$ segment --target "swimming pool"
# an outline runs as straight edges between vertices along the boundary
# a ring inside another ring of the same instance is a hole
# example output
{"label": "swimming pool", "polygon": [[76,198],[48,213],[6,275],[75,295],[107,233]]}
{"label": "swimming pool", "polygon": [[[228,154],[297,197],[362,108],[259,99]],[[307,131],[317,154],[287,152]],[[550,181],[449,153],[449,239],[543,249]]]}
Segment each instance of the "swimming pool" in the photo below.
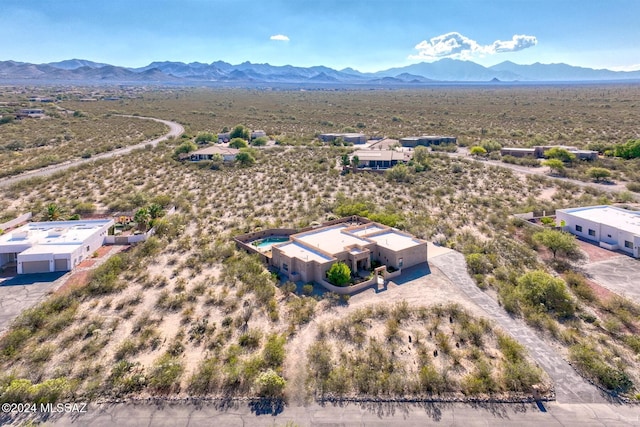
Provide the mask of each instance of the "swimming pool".
{"label": "swimming pool", "polygon": [[258,248],[262,253],[268,250],[275,244],[286,242],[289,240],[289,237],[283,236],[273,236],[252,242],[252,245]]}

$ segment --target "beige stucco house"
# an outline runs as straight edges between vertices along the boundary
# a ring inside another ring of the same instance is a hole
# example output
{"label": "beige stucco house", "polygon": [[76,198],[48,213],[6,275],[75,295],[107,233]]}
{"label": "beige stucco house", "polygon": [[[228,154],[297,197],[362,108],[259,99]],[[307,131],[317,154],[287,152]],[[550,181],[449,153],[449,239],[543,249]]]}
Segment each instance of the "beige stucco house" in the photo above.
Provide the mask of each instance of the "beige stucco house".
{"label": "beige stucco house", "polygon": [[270,264],[291,280],[307,282],[314,281],[322,284],[326,279],[327,272],[335,262],[345,262],[353,272],[370,270],[374,261],[395,270],[413,266],[427,261],[427,242],[416,238],[409,234],[375,222],[360,223],[356,222],[345,222],[321,227],[290,235],[288,241],[272,246]]}

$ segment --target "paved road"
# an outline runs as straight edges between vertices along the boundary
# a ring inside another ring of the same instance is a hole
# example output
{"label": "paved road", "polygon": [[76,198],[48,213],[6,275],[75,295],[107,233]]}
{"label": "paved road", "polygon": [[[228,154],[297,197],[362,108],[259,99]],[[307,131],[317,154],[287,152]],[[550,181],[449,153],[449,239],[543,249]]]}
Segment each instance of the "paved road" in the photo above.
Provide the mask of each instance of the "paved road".
{"label": "paved road", "polygon": [[[84,414],[66,414],[50,416],[44,425],[68,425],[97,427],[108,426],[239,426],[315,426],[319,427],[358,426],[382,427],[391,426],[421,426],[432,425],[472,427],[479,426],[517,426],[522,427],[557,426],[640,426],[640,408],[633,406],[618,406],[602,404],[566,404],[550,403],[541,409],[533,404],[464,404],[460,403],[398,404],[379,403],[335,405],[284,406],[279,414],[275,416],[268,413],[256,414],[261,410],[245,403],[233,403],[223,406],[209,402],[201,404],[175,402],[158,404],[148,403],[125,403],[113,405],[90,405]],[[25,418],[11,420],[0,413],[0,424],[19,425]]]}
{"label": "paved road", "polygon": [[583,379],[560,355],[558,351],[537,336],[537,334],[520,319],[511,318],[505,311],[494,299],[480,290],[467,272],[464,256],[458,252],[453,251],[446,254],[440,255],[430,259],[430,265],[438,268],[475,303],[486,311],[496,322],[500,326],[526,347],[531,355],[537,362],[549,375],[554,383],[557,401],[561,403],[603,403],[607,401],[598,389]]}
{"label": "paved road", "polygon": [[[506,163],[498,160],[480,160],[469,155],[469,150],[464,147],[460,147],[456,153],[443,153],[453,158],[465,158],[469,160],[476,161],[486,165],[495,166],[510,169],[517,173],[524,175],[541,175],[551,179],[558,183],[566,182],[583,187],[590,187],[609,192],[614,191],[627,191],[626,185],[618,183],[604,184],[601,183],[587,182],[566,178],[551,177],[548,175],[549,167],[541,167],[537,168],[529,167]],[[631,193],[636,201],[640,201],[640,195]]]}
{"label": "paved road", "polygon": [[37,177],[48,176],[61,171],[83,164],[95,161],[101,159],[109,158],[125,154],[137,149],[141,149],[148,145],[155,146],[160,142],[168,139],[171,137],[178,137],[184,133],[184,127],[177,123],[165,120],[155,118],[129,115],[123,115],[123,117],[132,117],[145,120],[151,120],[165,124],[170,129],[168,133],[158,138],[104,153],[99,154],[87,159],[80,159],[68,161],[63,163],[31,171],[18,175],[0,180],[0,187],[6,187],[26,179]]}
{"label": "paved road", "polygon": [[640,304],[640,288],[638,285],[640,282],[640,261],[629,256],[621,255],[610,259],[586,264],[583,268],[591,277],[595,281],[606,288],[639,304]]}

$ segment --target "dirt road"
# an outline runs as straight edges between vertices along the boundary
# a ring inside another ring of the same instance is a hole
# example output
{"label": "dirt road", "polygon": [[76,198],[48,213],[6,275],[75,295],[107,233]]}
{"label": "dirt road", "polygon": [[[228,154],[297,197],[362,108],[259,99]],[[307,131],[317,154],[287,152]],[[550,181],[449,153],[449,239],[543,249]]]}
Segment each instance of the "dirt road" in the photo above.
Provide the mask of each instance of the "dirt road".
{"label": "dirt road", "polygon": [[128,153],[134,150],[141,149],[148,145],[155,146],[160,142],[168,139],[172,137],[177,138],[184,132],[183,126],[175,122],[155,118],[129,115],[123,115],[123,117],[132,117],[144,120],[152,120],[164,124],[169,127],[169,132],[158,138],[151,140],[144,141],[138,144],[99,154],[87,159],[80,159],[68,161],[63,163],[31,171],[18,175],[0,180],[0,187],[6,187],[14,184],[20,181],[31,178],[48,176],[67,169],[87,163],[93,162],[97,160],[114,157]]}

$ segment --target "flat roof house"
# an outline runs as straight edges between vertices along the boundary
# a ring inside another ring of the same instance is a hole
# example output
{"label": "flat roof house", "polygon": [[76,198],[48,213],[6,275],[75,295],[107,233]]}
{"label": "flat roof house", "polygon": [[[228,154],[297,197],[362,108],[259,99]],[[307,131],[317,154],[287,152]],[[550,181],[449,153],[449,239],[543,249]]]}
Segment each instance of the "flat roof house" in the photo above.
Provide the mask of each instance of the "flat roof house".
{"label": "flat roof house", "polygon": [[0,266],[16,263],[18,274],[41,273],[71,270],[84,259],[91,257],[94,252],[103,245],[109,229],[115,222],[111,219],[94,220],[37,222],[28,223],[0,237]]}
{"label": "flat roof house", "polygon": [[342,138],[342,140],[349,143],[358,144],[365,144],[369,138],[365,134],[359,133],[326,133],[324,134],[320,134],[318,138],[324,142],[329,142],[333,141],[338,138]]}
{"label": "flat roof house", "polygon": [[427,261],[427,242],[393,228],[375,222],[357,223],[358,224],[342,223],[326,226],[290,235],[288,241],[271,247],[271,264],[293,281],[314,281],[321,284],[325,283],[327,272],[333,264],[340,261],[346,263],[352,271],[370,270],[374,260],[384,265],[398,269],[410,267]]}
{"label": "flat roof house", "polygon": [[16,114],[16,118],[20,119],[25,118],[41,118],[45,117],[45,113],[43,109],[27,108],[25,109],[20,109]]}
{"label": "flat roof house", "polygon": [[564,230],[582,238],[596,242],[601,246],[611,250],[620,250],[627,253],[636,258],[640,258],[640,212],[623,209],[611,206],[591,206],[577,208],[561,209],[556,211],[556,220],[559,225],[564,221]]}
{"label": "flat roof house", "polygon": [[448,136],[423,135],[421,136],[414,136],[402,138],[400,140],[400,144],[405,147],[428,146],[432,145],[449,144],[457,144],[457,138]]}

